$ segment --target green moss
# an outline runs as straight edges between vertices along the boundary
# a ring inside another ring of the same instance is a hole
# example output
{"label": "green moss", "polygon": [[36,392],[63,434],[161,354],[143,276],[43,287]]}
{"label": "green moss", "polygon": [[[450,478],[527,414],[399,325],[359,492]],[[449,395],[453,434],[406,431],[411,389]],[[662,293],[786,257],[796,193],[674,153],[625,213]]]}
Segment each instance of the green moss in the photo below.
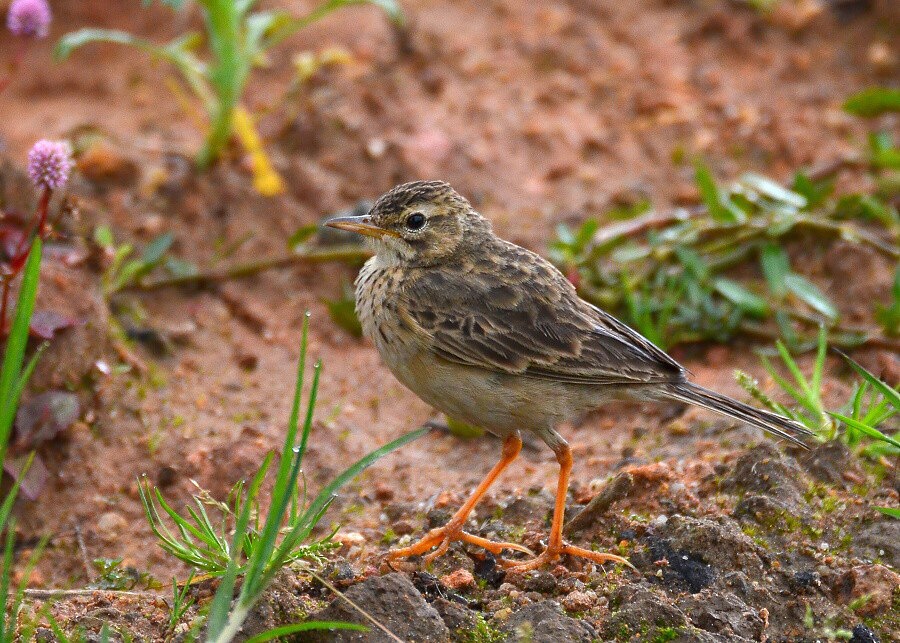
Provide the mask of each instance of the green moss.
{"label": "green moss", "polygon": [[657,627],[652,634],[652,638],[648,639],[650,643],[664,643],[678,638],[681,628],[668,626],[670,627]]}
{"label": "green moss", "polygon": [[505,635],[487,622],[481,614],[476,614],[476,624],[470,631],[461,633],[461,640],[467,643],[499,643],[504,640]]}

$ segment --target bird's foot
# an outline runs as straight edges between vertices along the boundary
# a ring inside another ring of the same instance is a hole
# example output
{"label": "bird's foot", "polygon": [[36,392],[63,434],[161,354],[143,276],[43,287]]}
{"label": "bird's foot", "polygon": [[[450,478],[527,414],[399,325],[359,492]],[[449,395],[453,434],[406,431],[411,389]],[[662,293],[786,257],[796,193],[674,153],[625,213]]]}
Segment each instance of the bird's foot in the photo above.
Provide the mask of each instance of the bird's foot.
{"label": "bird's foot", "polygon": [[480,547],[498,556],[504,550],[515,550],[534,556],[533,552],[524,546],[515,543],[492,541],[469,533],[462,530],[461,526],[449,524],[442,527],[433,529],[420,540],[406,547],[390,550],[386,556],[390,560],[421,555],[433,548],[437,549],[424,557],[425,564],[429,565],[437,558],[446,553],[450,545],[454,541],[466,542]]}
{"label": "bird's foot", "polygon": [[633,565],[626,559],[620,556],[609,553],[592,551],[562,542],[557,544],[551,543],[541,554],[529,560],[517,561],[504,560],[499,562],[504,568],[521,572],[537,569],[555,561],[563,555],[568,555],[590,560],[597,563],[614,562],[621,563],[635,570]]}

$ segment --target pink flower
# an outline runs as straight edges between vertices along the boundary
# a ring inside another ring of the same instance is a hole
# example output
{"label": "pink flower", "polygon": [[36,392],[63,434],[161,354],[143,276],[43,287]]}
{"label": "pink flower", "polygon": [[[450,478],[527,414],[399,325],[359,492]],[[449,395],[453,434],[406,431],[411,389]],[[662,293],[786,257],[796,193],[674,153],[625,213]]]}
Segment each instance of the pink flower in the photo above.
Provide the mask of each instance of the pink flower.
{"label": "pink flower", "polygon": [[7,17],[7,27],[16,36],[36,38],[41,39],[48,35],[52,14],[47,0],[13,0],[10,5]]}
{"label": "pink flower", "polygon": [[68,143],[59,141],[40,140],[33,147],[29,153],[27,170],[30,178],[36,187],[52,190],[62,189],[67,183],[72,166],[71,149]]}

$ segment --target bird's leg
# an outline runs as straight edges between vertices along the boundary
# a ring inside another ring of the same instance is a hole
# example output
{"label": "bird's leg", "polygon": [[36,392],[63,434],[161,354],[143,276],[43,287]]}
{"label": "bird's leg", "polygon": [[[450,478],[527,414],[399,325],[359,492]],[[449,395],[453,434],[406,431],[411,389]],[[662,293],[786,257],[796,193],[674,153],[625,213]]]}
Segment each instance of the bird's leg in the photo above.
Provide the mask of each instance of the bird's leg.
{"label": "bird's leg", "polygon": [[520,571],[525,571],[536,569],[557,559],[564,554],[575,556],[591,560],[598,563],[611,562],[619,562],[634,568],[626,559],[613,554],[592,551],[564,543],[562,535],[566,500],[572,463],[571,448],[563,441],[554,447],[560,468],[556,498],[548,544],[544,552],[532,559],[520,562],[514,561],[503,561],[503,566]]}
{"label": "bird's leg", "polygon": [[437,546],[435,551],[425,557],[426,564],[430,564],[433,560],[446,552],[452,541],[459,540],[479,546],[497,555],[504,549],[512,549],[529,553],[528,549],[515,543],[495,542],[464,532],[463,527],[475,506],[499,476],[517,457],[522,447],[522,441],[517,433],[508,437],[504,443],[501,459],[486,476],[468,499],[444,526],[433,529],[424,537],[414,544],[388,552],[388,559],[404,558],[420,555]]}

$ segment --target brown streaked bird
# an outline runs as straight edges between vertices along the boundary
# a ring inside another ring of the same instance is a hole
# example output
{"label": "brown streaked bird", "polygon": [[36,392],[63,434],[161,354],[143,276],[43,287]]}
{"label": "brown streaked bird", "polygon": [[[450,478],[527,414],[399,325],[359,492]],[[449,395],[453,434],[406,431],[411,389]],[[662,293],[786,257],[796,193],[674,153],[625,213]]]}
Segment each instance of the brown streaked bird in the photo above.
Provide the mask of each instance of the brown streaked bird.
{"label": "brown streaked bird", "polygon": [[565,420],[616,399],[675,401],[700,406],[765,430],[802,446],[796,435],[810,434],[803,426],[784,417],[752,407],[687,381],[685,369],[643,336],[578,296],[574,287],[553,265],[534,253],[495,236],[490,223],[445,182],[431,181],[402,184],[380,197],[366,216],[332,218],[326,225],[367,235],[374,243],[375,255],[363,266],[356,281],[356,309],[365,334],[373,340],[385,364],[401,382],[424,401],[452,417],[482,428],[505,439],[501,458],[449,522],[408,547],[392,550],[388,557],[401,558],[426,554],[426,563],[446,552],[452,540],[462,540],[498,554],[505,549],[528,551],[513,543],[493,542],[462,530],[474,506],[521,450],[521,431],[533,432],[554,451],[560,467],[555,505],[547,547],[538,557],[523,561],[503,561],[508,566],[531,570],[567,554],[600,562],[628,562],[618,556],[579,548],[563,541],[562,530],[572,457],[570,447],[555,428]]}

